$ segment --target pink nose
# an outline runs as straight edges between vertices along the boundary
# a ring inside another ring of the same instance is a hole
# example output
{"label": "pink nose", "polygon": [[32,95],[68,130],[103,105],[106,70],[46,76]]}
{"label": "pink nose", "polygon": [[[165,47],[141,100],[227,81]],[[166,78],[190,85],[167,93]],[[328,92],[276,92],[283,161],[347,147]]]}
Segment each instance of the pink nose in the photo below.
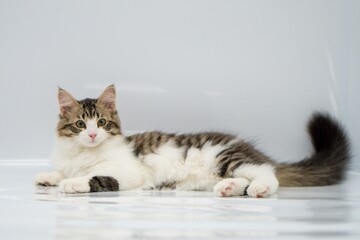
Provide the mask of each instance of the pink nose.
{"label": "pink nose", "polygon": [[96,138],[97,134],[96,133],[92,133],[88,135],[90,136],[89,137],[93,140]]}

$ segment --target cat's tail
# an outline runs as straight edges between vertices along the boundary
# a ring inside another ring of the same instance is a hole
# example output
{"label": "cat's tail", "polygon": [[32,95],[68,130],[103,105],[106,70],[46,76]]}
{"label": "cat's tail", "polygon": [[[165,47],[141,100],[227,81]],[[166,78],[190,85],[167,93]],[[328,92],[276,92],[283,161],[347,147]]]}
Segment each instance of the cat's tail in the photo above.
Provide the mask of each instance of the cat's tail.
{"label": "cat's tail", "polygon": [[344,128],[333,118],[327,114],[319,113],[314,113],[308,124],[308,130],[315,151],[312,156],[295,163],[281,163],[276,166],[276,175],[279,181],[280,186],[287,187],[312,186],[319,186],[330,185],[338,183],[345,178],[345,173],[350,160],[350,143]]}

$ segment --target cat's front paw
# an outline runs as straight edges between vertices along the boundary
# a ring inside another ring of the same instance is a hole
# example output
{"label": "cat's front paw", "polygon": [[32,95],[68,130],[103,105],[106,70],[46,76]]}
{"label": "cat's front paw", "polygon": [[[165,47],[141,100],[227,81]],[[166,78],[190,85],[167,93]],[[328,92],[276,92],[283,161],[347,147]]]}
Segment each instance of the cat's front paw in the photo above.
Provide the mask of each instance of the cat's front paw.
{"label": "cat's front paw", "polygon": [[63,178],[62,174],[58,172],[51,172],[47,173],[40,173],[35,176],[35,180],[34,181],[35,185],[44,186],[57,186],[59,183]]}
{"label": "cat's front paw", "polygon": [[60,192],[65,193],[86,193],[90,192],[89,178],[79,177],[77,178],[73,178],[62,180],[59,185],[59,188]]}

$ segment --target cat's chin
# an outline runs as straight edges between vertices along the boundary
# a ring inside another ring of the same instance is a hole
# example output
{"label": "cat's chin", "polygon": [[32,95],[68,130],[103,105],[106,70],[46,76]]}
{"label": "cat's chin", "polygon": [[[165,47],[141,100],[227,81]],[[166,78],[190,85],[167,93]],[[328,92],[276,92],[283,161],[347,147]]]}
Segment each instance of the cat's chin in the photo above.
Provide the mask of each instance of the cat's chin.
{"label": "cat's chin", "polygon": [[102,142],[100,141],[91,141],[89,142],[84,142],[86,143],[82,142],[81,144],[83,147],[92,148],[93,148],[100,145]]}

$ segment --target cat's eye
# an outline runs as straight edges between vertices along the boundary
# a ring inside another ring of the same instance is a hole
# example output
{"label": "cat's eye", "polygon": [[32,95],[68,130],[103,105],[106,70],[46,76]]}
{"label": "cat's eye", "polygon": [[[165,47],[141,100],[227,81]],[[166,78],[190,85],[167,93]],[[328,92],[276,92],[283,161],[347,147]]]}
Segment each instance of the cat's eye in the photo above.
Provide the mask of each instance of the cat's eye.
{"label": "cat's eye", "polygon": [[99,119],[97,124],[98,124],[99,127],[105,126],[106,122],[106,120],[102,118],[100,119]]}
{"label": "cat's eye", "polygon": [[79,119],[76,123],[76,127],[81,128],[86,128],[86,125],[84,121],[80,120]]}

